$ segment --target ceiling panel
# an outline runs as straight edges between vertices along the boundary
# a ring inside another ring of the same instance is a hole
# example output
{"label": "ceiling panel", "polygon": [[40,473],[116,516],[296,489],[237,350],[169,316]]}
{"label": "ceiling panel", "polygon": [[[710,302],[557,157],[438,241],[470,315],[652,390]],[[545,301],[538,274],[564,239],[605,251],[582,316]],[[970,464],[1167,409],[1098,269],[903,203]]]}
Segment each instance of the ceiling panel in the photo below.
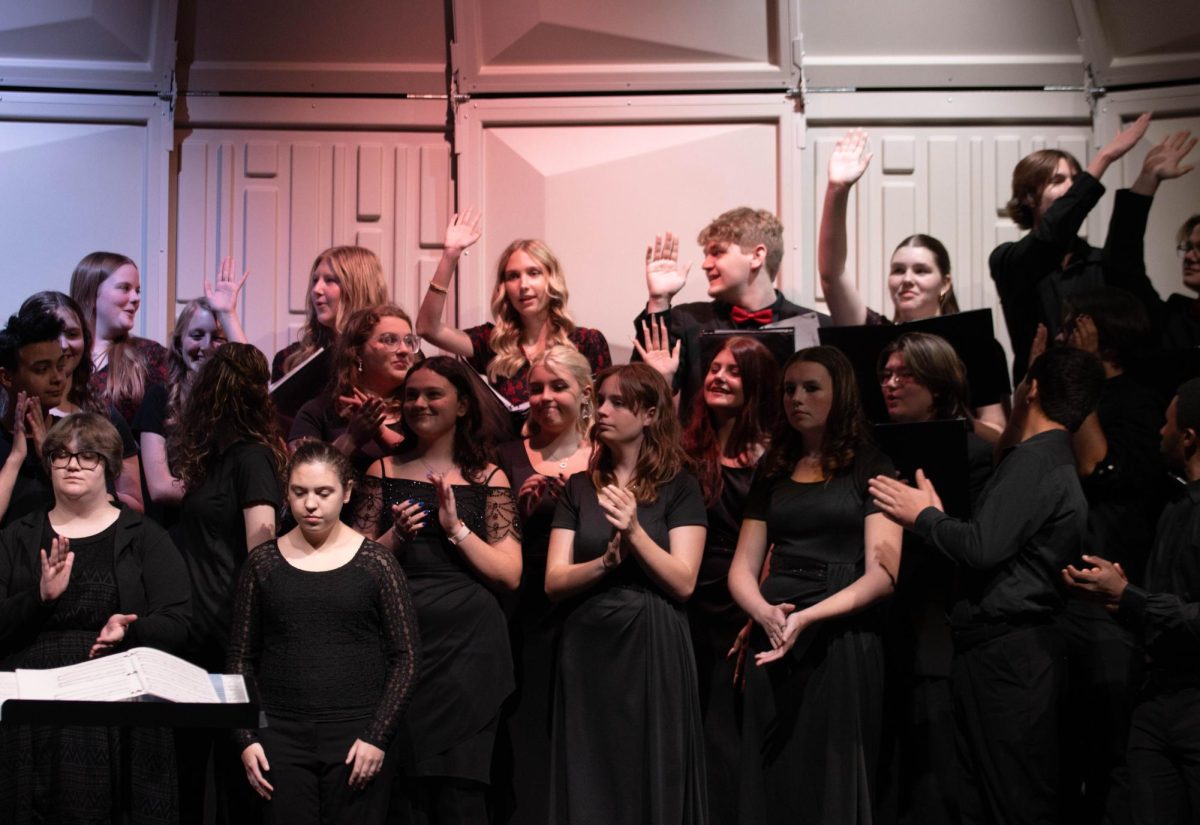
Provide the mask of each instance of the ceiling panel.
{"label": "ceiling panel", "polygon": [[169,92],[175,53],[174,40],[177,0],[40,0],[36,2],[8,2],[0,6],[0,86],[45,89],[96,90],[136,92]]}
{"label": "ceiling panel", "polygon": [[641,0],[610,0],[599,14],[597,4],[583,0],[510,0],[500,3],[477,0],[454,0],[456,38],[452,46],[459,90],[466,93],[510,93],[670,90],[788,89],[797,85],[799,75],[792,59],[792,0],[696,0],[648,3]]}
{"label": "ceiling panel", "polygon": [[353,3],[334,3],[306,0],[182,0],[178,22],[180,90],[195,92],[366,94],[445,94],[446,49],[445,4],[440,0],[357,0]]}
{"label": "ceiling panel", "polygon": [[1181,81],[1200,82],[1200,7],[1195,0],[1140,0],[1136,4],[1117,0],[1072,0],[1080,28],[1082,46],[1096,83],[1102,86],[1145,84]]}

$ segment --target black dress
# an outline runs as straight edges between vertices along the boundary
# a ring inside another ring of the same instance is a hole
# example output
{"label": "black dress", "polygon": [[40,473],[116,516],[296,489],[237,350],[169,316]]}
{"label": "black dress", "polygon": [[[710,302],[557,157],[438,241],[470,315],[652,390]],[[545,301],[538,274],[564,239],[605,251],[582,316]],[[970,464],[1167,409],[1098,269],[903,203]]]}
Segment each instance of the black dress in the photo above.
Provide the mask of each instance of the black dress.
{"label": "black dress", "polygon": [[496,802],[502,822],[541,825],[546,821],[549,783],[551,703],[555,646],[557,642],[557,617],[544,589],[547,552],[552,520],[564,481],[536,473],[529,460],[523,439],[500,445],[497,459],[516,493],[517,509],[522,525],[522,579],[509,615],[509,631],[517,688],[506,703],[497,755],[495,786],[505,780],[509,791],[496,786]]}
{"label": "black dress", "polygon": [[[578,599],[563,621],[554,698],[549,822],[553,825],[644,825],[704,824],[707,820],[703,735],[694,663],[684,607],[663,593],[635,559],[628,559]],[[604,516],[588,473],[572,475],[558,504],[552,527],[574,530],[573,560],[577,563],[602,557],[613,529]],[[658,501],[638,507],[638,523],[660,547],[669,548],[669,531],[675,527],[706,524],[703,498],[697,480],[683,472],[660,488]]]}
{"label": "black dress", "polygon": [[[880,748],[884,662],[876,610],[869,609],[857,614],[818,623],[805,630],[784,659],[762,667],[748,662],[742,746],[742,780],[739,798],[742,822],[798,822],[849,825],[871,822],[875,774]],[[864,519],[877,511],[866,491],[867,480],[876,475],[894,475],[891,461],[874,449],[862,448],[850,468],[823,482],[799,483],[787,477],[756,481],[750,493],[743,516],[766,522],[769,543],[774,545],[768,577],[761,583],[762,596],[771,604],[791,603],[798,611],[821,601],[852,583],[865,572]],[[751,633],[751,650],[762,651],[770,647],[760,626]]]}
{"label": "black dress", "polygon": [[[398,734],[402,768],[408,777],[447,777],[487,783],[501,705],[513,689],[512,663],[504,616],[497,600],[446,536],[437,519],[437,495],[432,483],[404,479],[367,477],[368,493],[355,523],[361,530],[383,532],[391,526],[391,506],[407,500],[422,503],[430,514],[420,532],[396,551],[407,578],[420,629],[422,656],[421,674]],[[519,533],[511,490],[506,487],[489,487],[486,483],[454,485],[457,513],[466,526],[490,544]]]}
{"label": "black dress", "polygon": [[[132,624],[125,643],[159,645],[173,635],[170,630],[160,636],[153,631],[183,626],[187,616],[186,590],[174,593],[146,590],[145,594],[125,593],[120,585],[131,579],[141,584],[184,575],[178,556],[159,529],[147,524],[146,541],[141,533],[142,515],[123,512],[115,523],[96,535],[70,540],[75,559],[68,587],[56,601],[27,610],[17,608],[30,586],[37,592],[36,546],[48,548],[55,533],[43,515],[40,530],[27,518],[5,531],[0,569],[0,601],[6,621],[21,618],[21,630],[6,627],[0,653],[0,670],[61,667],[85,661],[100,631],[111,615],[128,611],[132,598],[157,607],[160,617],[147,616],[148,610],[139,611],[147,624],[145,639],[132,631],[139,623]],[[177,822],[176,771],[172,733],[167,729],[33,725],[0,725],[0,807],[7,823],[124,821],[149,824]],[[143,549],[150,551],[154,572],[142,567]],[[122,576],[115,563],[120,556],[125,567]]]}
{"label": "black dress", "polygon": [[728,572],[736,546],[745,503],[755,468],[721,466],[722,485],[720,498],[707,510],[708,529],[703,558],[695,591],[687,606],[691,634],[699,681],[699,691],[705,738],[710,825],[737,823],[737,792],[739,780],[740,739],[742,694],[733,684],[735,661],[725,658],[748,617],[734,602],[728,590]]}

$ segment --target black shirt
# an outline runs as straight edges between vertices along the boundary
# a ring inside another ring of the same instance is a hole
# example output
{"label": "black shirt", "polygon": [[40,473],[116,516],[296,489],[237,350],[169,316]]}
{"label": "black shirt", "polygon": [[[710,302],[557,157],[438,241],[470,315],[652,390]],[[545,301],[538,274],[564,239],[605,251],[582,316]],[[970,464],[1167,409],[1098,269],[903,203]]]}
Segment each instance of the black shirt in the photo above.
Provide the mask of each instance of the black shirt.
{"label": "black shirt", "polygon": [[1200,683],[1200,481],[1193,481],[1179,498],[1165,508],[1159,520],[1154,545],[1146,571],[1144,588],[1130,583],[1126,588],[1120,602],[1119,618],[1141,629],[1151,669],[1188,674]]}
{"label": "black shirt", "polygon": [[[40,510],[48,510],[52,508],[54,500],[49,478],[41,461],[37,458],[33,445],[29,443],[26,456],[16,477],[7,510],[0,517],[0,528],[5,527],[28,514]],[[0,426],[0,466],[7,460],[13,446],[13,434]]]}
{"label": "black shirt", "polygon": [[931,507],[920,512],[914,529],[924,540],[958,564],[960,591],[951,613],[952,624],[962,627],[979,624],[1046,620],[1063,604],[1058,584],[1061,569],[1080,554],[1087,523],[1087,505],[1078,478],[1069,434],[1064,430],[1053,430],[1032,436],[1006,453],[982,492],[975,514],[970,521],[957,520]]}

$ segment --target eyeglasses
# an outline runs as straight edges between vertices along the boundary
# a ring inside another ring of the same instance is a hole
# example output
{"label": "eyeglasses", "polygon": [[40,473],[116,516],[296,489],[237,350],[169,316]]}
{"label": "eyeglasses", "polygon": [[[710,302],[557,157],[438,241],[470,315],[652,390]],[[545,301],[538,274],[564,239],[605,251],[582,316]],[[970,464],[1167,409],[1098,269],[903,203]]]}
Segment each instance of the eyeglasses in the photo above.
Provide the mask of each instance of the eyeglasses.
{"label": "eyeglasses", "polygon": [[907,370],[899,370],[897,371],[885,370],[880,372],[879,377],[880,386],[887,386],[891,385],[900,386],[911,383],[916,379],[913,373]]}
{"label": "eyeglasses", "polygon": [[95,469],[104,459],[100,453],[92,450],[73,452],[63,449],[58,449],[50,453],[51,466],[56,469],[64,469],[68,467],[72,459],[75,459],[80,469],[85,470]]}
{"label": "eyeglasses", "polygon": [[1186,256],[1191,252],[1196,251],[1200,251],[1200,246],[1187,242],[1182,242],[1175,248],[1180,259],[1187,257]]}
{"label": "eyeglasses", "polygon": [[420,351],[422,340],[419,336],[410,333],[402,336],[390,333],[386,333],[377,337],[376,342],[387,350],[396,351],[400,349],[401,344],[414,353]]}

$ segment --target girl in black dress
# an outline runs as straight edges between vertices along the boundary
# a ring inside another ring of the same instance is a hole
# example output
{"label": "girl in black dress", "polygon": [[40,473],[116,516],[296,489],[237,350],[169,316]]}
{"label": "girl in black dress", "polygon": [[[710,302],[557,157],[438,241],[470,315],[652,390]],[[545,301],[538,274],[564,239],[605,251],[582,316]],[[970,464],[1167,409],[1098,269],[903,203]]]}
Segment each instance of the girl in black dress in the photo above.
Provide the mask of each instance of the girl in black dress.
{"label": "girl in black dress", "polygon": [[[63,418],[48,431],[43,444],[44,464],[54,490],[54,507],[19,518],[0,533],[0,670],[61,667],[130,647],[147,646],[178,654],[186,641],[189,612],[188,576],[178,552],[163,530],[140,513],[111,505],[106,483],[121,471],[121,438],[110,422],[100,415],[81,413]],[[154,728],[124,728],[5,724],[0,727],[0,809],[9,823],[88,822],[175,823],[179,812],[171,731]]]}
{"label": "girl in black dress", "polygon": [[[759,626],[750,638],[757,666],[747,671],[739,805],[743,822],[869,823],[880,734],[883,679],[883,654],[873,606],[891,594],[899,567],[901,529],[877,511],[866,491],[869,477],[893,473],[891,462],[869,445],[852,365],[838,350],[816,346],[796,353],[785,365],[782,383],[785,424],[777,430],[750,492],[729,579],[730,593]],[[759,582],[768,547],[773,547],[768,575]]]}
{"label": "girl in black dress", "polygon": [[550,531],[556,504],[568,477],[587,468],[593,445],[587,437],[595,412],[591,367],[585,356],[570,346],[557,345],[534,357],[530,371],[530,416],[526,425],[529,437],[501,444],[497,459],[517,493],[517,504],[522,523],[522,583],[509,618],[517,688],[507,705],[497,762],[499,770],[511,769],[511,798],[498,787],[496,806],[509,823],[544,825],[549,785],[551,695],[553,680],[553,654],[557,624],[545,592],[545,570]]}
{"label": "girl in black dress", "polygon": [[488,459],[489,436],[484,430],[481,406],[469,368],[447,356],[436,356],[411,367],[405,382],[403,408],[405,450],[371,465],[367,472],[355,526],[395,552],[407,576],[420,628],[423,662],[420,678],[401,730],[401,796],[392,805],[403,804],[411,821],[425,823],[485,823],[486,794],[501,706],[513,688],[512,663],[504,617],[495,593],[515,590],[521,579],[520,528],[506,475]]}
{"label": "girl in black dress", "polygon": [[386,817],[394,759],[385,756],[415,685],[419,668],[418,630],[404,575],[390,551],[363,537],[339,521],[341,509],[349,500],[353,471],[347,458],[327,443],[306,440],[295,450],[288,470],[287,499],[298,526],[281,537],[254,548],[242,570],[236,600],[227,671],[255,677],[268,726],[259,730],[238,730],[235,735],[250,785],[266,801],[264,821],[286,823],[382,823]]}
{"label": "girl in black dress", "polygon": [[765,451],[779,415],[778,364],[768,349],[751,337],[729,337],[709,365],[688,426],[683,435],[684,451],[697,459],[697,472],[707,507],[708,532],[695,593],[687,605],[699,680],[701,705],[705,728],[710,825],[736,822],[739,768],[741,691],[735,687],[735,677],[745,644],[735,644],[748,619],[729,594],[727,577],[742,519],[742,512],[755,468]]}
{"label": "girl in black dress", "polygon": [[703,552],[706,522],[701,487],[688,471],[669,385],[655,369],[642,363],[608,369],[598,376],[596,423],[592,429],[597,446],[589,471],[571,476],[560,498],[551,533],[546,572],[546,592],[552,599],[572,600],[562,626],[554,701],[549,822],[554,823],[609,823],[616,825],[703,823],[707,820],[703,738],[695,667],[683,604],[693,593]]}

